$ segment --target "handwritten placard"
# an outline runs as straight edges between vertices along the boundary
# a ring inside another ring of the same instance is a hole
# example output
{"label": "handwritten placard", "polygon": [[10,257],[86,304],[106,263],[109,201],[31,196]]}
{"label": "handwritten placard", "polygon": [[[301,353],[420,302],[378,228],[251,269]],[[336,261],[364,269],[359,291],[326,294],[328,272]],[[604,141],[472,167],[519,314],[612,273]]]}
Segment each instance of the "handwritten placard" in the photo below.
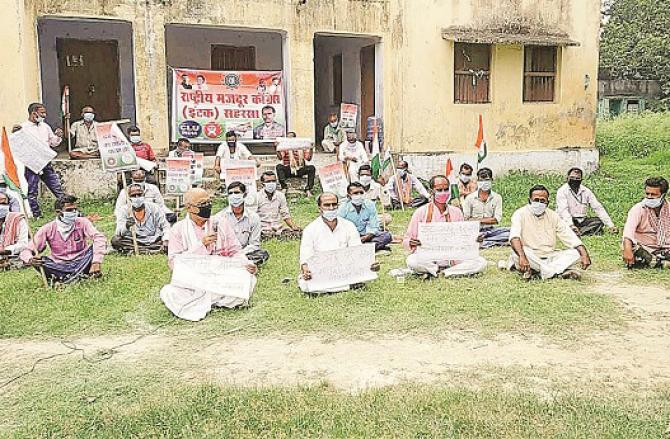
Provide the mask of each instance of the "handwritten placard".
{"label": "handwritten placard", "polygon": [[245,258],[208,255],[191,255],[183,254],[175,257],[171,285],[184,288],[203,290],[215,296],[226,297],[234,297],[249,300],[253,284],[253,276],[247,270],[245,266],[249,263]]}
{"label": "handwritten placard", "polygon": [[138,169],[139,167],[135,151],[116,123],[110,122],[98,123],[95,126],[102,166],[105,171],[110,172],[114,172]]}
{"label": "handwritten placard", "polygon": [[340,106],[340,126],[343,128],[356,128],[357,124],[358,114],[358,105],[350,103],[342,103]]}
{"label": "handwritten placard", "polygon": [[180,195],[186,193],[191,187],[191,158],[166,158],[166,177],[165,186],[167,194]]}
{"label": "handwritten placard", "polygon": [[318,253],[313,256],[306,262],[313,278],[306,282],[306,292],[319,292],[359,283],[364,283],[377,279],[377,273],[372,271],[371,267],[375,260],[375,246],[371,243]]}
{"label": "handwritten placard", "polygon": [[313,141],[308,138],[288,138],[282,137],[277,139],[277,144],[276,151],[303,150],[310,150],[313,146]]}
{"label": "handwritten placard", "polygon": [[347,194],[347,190],[348,182],[345,174],[342,163],[338,162],[320,168],[318,172],[321,185],[324,192],[331,192],[336,194],[341,197],[345,197]]}
{"label": "handwritten placard", "polygon": [[195,186],[199,186],[203,183],[204,167],[204,153],[195,153],[191,160],[191,184]]}
{"label": "handwritten placard", "polygon": [[41,172],[44,168],[54,157],[58,154],[45,143],[35,137],[26,130],[22,129],[8,136],[11,150],[14,158],[35,173]]}
{"label": "handwritten placard", "polygon": [[479,232],[480,222],[445,222],[419,223],[418,238],[421,244],[417,251],[422,255],[439,260],[468,260],[477,258],[479,255],[479,245],[477,241]]}
{"label": "handwritten placard", "polygon": [[242,182],[246,186],[247,196],[255,194],[257,190],[256,186],[257,174],[257,169],[255,166],[251,168],[248,167],[244,168],[230,168],[226,170],[226,180],[225,178],[226,185],[230,185],[232,183],[236,181]]}

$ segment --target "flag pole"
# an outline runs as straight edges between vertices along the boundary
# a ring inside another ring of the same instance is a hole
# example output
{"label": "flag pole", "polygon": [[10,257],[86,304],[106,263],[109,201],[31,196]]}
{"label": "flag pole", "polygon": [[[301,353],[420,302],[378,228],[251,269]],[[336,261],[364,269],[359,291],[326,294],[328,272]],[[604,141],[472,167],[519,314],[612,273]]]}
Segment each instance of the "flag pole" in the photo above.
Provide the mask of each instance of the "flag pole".
{"label": "flag pole", "polygon": [[400,178],[398,175],[397,168],[394,164],[392,158],[392,163],[394,171],[394,177],[396,185],[396,195],[397,195],[400,202],[401,208],[403,212],[405,209],[403,198],[401,192],[400,182]]}
{"label": "flag pole", "polygon": [[[39,270],[43,284],[45,288],[49,288],[49,284],[43,266],[39,266]],[[34,239],[34,234],[30,225],[26,220],[29,238],[37,251],[36,245]],[[27,212],[28,212],[26,204],[26,200],[21,193],[21,197],[23,208],[24,214],[27,220]]]}
{"label": "flag pole", "polygon": [[[121,171],[121,175],[124,193],[126,194],[126,202],[129,214],[134,218],[132,207],[130,203],[130,198],[125,176],[123,171]],[[136,225],[132,225],[131,228],[131,233],[133,244],[134,252],[136,256],[139,256],[139,249],[137,240]]]}

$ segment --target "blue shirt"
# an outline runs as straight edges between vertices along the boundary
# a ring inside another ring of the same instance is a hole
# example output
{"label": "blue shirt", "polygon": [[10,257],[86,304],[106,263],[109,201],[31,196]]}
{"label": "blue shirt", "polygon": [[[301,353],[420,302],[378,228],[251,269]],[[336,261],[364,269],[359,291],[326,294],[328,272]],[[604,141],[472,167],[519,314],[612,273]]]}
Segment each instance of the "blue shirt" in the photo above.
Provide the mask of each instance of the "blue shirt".
{"label": "blue shirt", "polygon": [[380,225],[375,203],[366,199],[360,207],[360,212],[357,211],[351,200],[348,200],[340,206],[338,213],[339,217],[349,220],[355,225],[360,235],[377,234],[380,230]]}

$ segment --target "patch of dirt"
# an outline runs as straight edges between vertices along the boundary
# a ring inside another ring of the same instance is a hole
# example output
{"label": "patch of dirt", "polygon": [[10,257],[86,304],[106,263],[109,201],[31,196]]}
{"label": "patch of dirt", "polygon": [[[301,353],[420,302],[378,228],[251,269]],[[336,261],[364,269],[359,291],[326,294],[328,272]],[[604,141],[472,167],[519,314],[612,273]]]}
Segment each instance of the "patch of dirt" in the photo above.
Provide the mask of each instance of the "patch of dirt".
{"label": "patch of dirt", "polygon": [[[597,292],[611,296],[627,309],[628,325],[622,329],[594,333],[568,346],[537,335],[501,334],[491,339],[482,338],[472,332],[451,331],[439,339],[389,334],[381,338],[328,339],[320,336],[296,337],[245,337],[243,331],[207,340],[185,335],[151,335],[118,349],[107,362],[115,365],[154,368],[164,368],[184,380],[209,381],[246,386],[288,386],[326,383],[343,390],[357,392],[365,389],[409,382],[425,383],[442,382],[457,383],[472,387],[496,380],[504,386],[548,393],[552,383],[569,383],[576,391],[585,383],[620,389],[651,389],[670,384],[670,290],[654,287],[625,286],[618,282],[596,285]],[[37,359],[47,355],[70,352],[60,341],[0,340],[0,384],[30,366]],[[113,346],[133,340],[137,336],[114,336],[71,340],[93,360],[104,358],[105,352]],[[73,352],[65,358],[80,356],[81,352]]]}

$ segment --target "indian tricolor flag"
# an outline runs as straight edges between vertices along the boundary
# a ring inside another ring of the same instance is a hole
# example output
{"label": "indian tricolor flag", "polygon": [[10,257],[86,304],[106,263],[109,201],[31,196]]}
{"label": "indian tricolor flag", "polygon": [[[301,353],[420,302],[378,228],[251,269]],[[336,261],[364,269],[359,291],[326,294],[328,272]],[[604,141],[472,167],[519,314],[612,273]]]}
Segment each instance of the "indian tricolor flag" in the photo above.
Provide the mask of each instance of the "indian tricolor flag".
{"label": "indian tricolor flag", "polygon": [[453,164],[451,158],[448,158],[445,171],[445,175],[449,181],[450,185],[450,193],[451,199],[459,199],[460,195],[457,178],[455,174]]}
{"label": "indian tricolor flag", "polygon": [[0,160],[0,175],[1,177],[10,189],[18,193],[22,193],[20,189],[21,185],[17,170],[10,147],[7,132],[5,127],[2,128],[2,137],[0,147],[0,151],[1,155]]}
{"label": "indian tricolor flag", "polygon": [[69,86],[65,85],[63,89],[61,105],[61,108],[62,116],[65,117],[70,115],[70,93]]}
{"label": "indian tricolor flag", "polygon": [[480,163],[486,158],[487,154],[487,143],[484,136],[483,119],[481,113],[479,116],[479,127],[477,139],[475,145],[477,151],[478,159],[478,163]]}

